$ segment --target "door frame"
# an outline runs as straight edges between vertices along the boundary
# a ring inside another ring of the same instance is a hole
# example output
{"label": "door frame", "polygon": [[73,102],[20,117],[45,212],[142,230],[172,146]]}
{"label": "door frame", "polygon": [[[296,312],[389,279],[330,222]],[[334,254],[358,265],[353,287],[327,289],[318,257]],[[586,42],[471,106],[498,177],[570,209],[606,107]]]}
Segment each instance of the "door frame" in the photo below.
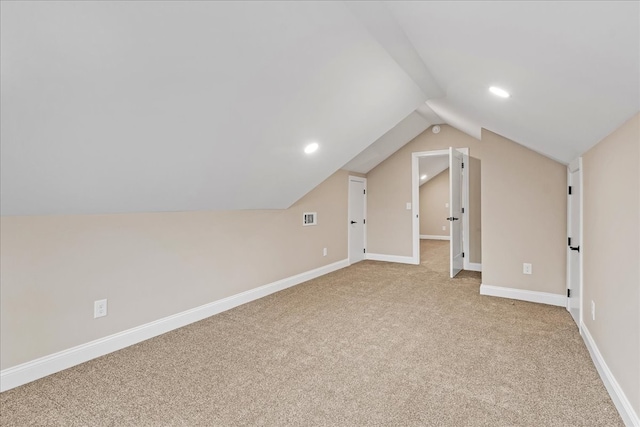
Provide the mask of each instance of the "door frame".
{"label": "door frame", "polygon": [[[363,216],[364,220],[363,227],[363,246],[366,251],[367,245],[367,226],[366,222],[367,212],[367,178],[357,176],[353,175],[348,175],[348,191],[347,222],[347,234],[348,238],[347,245],[347,253],[350,266],[352,264],[350,251],[351,245],[351,231],[352,229],[349,222],[350,220],[349,216],[351,211],[351,188],[350,183],[351,181],[362,182],[364,187],[363,202]],[[365,251],[364,255],[363,260],[367,259],[366,253]]]}
{"label": "door frame", "polygon": [[[412,235],[413,239],[412,244],[412,264],[420,265],[420,226],[419,214],[420,210],[419,201],[419,158],[424,157],[445,155],[450,156],[449,149],[417,152],[412,152]],[[463,171],[462,189],[463,205],[465,212],[463,215],[463,250],[465,254],[464,263],[464,269],[469,271],[469,208],[469,175],[468,171],[469,159],[469,148],[454,148],[463,153],[465,165],[467,166]]]}
{"label": "door frame", "polygon": [[[579,218],[580,224],[578,232],[580,249],[579,254],[579,260],[580,264],[578,285],[579,293],[579,322],[578,327],[581,334],[584,316],[583,289],[583,272],[584,262],[583,258],[584,246],[583,235],[584,221],[583,217],[584,209],[583,204],[584,200],[583,171],[583,164],[581,156],[570,163],[567,167],[567,188],[573,184],[571,174],[577,171],[580,192],[579,211]],[[571,289],[571,250],[567,244],[566,286],[567,290]],[[571,235],[572,221],[571,200],[567,190],[567,240]],[[570,298],[567,296],[566,307],[567,311],[570,311]]]}

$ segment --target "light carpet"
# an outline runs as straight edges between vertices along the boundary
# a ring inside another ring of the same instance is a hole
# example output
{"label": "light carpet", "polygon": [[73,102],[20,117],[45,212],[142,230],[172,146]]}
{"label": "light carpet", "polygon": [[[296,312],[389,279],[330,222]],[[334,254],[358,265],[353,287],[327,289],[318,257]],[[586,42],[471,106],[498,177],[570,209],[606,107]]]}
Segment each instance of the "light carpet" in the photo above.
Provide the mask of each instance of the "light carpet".
{"label": "light carpet", "polygon": [[563,308],[479,295],[480,273],[463,272],[453,280],[447,275],[448,241],[422,241],[422,265],[415,266],[369,261],[360,263],[4,393],[0,394],[0,419],[3,426],[509,426],[623,426],[592,362],[570,314]]}

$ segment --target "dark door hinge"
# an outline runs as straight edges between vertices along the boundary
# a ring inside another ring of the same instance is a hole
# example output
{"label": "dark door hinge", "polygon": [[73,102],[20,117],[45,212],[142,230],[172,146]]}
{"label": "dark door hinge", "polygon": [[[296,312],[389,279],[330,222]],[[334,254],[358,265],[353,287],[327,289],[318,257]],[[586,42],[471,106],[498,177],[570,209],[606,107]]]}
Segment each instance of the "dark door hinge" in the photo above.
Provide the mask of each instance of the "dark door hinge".
{"label": "dark door hinge", "polygon": [[366,248],[364,248],[363,251],[363,253],[366,253]]}
{"label": "dark door hinge", "polygon": [[464,207],[460,208],[462,209],[461,213],[465,213],[465,208]]}
{"label": "dark door hinge", "polygon": [[363,194],[367,195],[366,194],[366,190],[363,190]]}
{"label": "dark door hinge", "polygon": [[568,246],[571,246],[571,237],[568,237]]}
{"label": "dark door hinge", "polygon": [[465,254],[463,251],[462,253],[462,258],[466,257],[465,256]]}
{"label": "dark door hinge", "polygon": [[570,298],[571,296],[571,289],[567,289],[567,297]]}
{"label": "dark door hinge", "polygon": [[461,169],[464,169],[464,162],[462,162],[461,165]]}
{"label": "dark door hinge", "polygon": [[363,224],[366,224],[366,219],[363,219]]}
{"label": "dark door hinge", "polygon": [[568,194],[571,195],[572,193],[572,186],[568,186]]}

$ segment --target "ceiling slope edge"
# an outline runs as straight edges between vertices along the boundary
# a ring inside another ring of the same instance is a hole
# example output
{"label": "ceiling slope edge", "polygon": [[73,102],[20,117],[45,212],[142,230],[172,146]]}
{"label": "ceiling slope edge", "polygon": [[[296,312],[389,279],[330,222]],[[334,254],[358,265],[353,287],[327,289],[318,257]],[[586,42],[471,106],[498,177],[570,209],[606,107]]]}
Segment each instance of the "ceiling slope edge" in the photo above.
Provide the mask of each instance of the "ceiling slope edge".
{"label": "ceiling slope edge", "polygon": [[377,166],[410,141],[419,135],[435,123],[428,121],[421,115],[414,111],[378,139],[368,147],[343,166],[342,169],[354,172],[365,174]]}
{"label": "ceiling slope edge", "polygon": [[413,45],[384,3],[378,2],[346,1],[347,6],[374,38],[412,79],[422,91],[426,99],[445,97],[445,93],[426,66]]}

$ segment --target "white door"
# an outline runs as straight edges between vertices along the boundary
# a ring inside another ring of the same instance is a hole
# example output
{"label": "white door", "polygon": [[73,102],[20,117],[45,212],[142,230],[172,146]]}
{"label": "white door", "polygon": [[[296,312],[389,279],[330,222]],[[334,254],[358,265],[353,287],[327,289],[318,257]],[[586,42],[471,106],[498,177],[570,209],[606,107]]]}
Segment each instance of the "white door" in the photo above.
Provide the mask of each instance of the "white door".
{"label": "white door", "polygon": [[364,178],[349,176],[349,183],[348,231],[349,249],[349,260],[350,264],[358,262],[365,258],[366,238],[366,179]]}
{"label": "white door", "polygon": [[568,300],[567,307],[577,325],[580,325],[580,318],[581,270],[581,196],[581,177],[580,160],[569,166],[569,183],[570,189],[568,197],[568,217],[569,221],[568,230],[568,260],[569,264],[568,273]]}
{"label": "white door", "polygon": [[463,249],[462,218],[462,172],[463,154],[455,149],[450,148],[449,158],[450,174],[450,208],[449,212],[450,230],[450,277],[453,278],[463,269],[464,259]]}

